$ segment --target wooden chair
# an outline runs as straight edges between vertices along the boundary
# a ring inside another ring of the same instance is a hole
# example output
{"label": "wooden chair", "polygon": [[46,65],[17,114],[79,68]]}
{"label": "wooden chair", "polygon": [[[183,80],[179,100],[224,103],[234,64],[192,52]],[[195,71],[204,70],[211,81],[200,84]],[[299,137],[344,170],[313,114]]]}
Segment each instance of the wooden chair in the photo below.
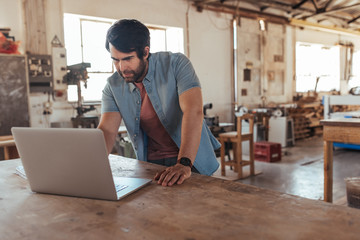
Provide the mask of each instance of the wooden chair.
{"label": "wooden chair", "polygon": [[[225,176],[225,166],[228,165],[233,167],[238,174],[238,178],[243,178],[243,167],[249,165],[250,165],[250,175],[255,175],[254,162],[254,144],[253,137],[254,119],[254,115],[250,114],[244,114],[243,116],[237,117],[237,131],[228,132],[219,134],[219,137],[221,145],[220,153],[221,159],[221,172],[222,176]],[[227,142],[231,143],[233,147],[233,155],[234,155],[233,159],[229,161],[225,161],[225,143]],[[249,141],[249,160],[243,160],[242,147],[242,142]],[[249,133],[242,133],[242,124],[243,120],[249,121]]]}
{"label": "wooden chair", "polygon": [[19,155],[16,148],[15,141],[11,135],[9,136],[0,136],[0,148],[3,147],[4,149],[4,160],[14,159],[15,158],[19,158]]}

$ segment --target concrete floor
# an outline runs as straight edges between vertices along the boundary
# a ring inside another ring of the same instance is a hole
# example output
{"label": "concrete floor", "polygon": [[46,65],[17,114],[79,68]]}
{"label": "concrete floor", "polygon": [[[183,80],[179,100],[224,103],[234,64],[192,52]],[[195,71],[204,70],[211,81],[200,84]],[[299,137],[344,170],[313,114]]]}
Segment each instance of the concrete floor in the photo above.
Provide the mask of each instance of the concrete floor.
{"label": "concrete floor", "polygon": [[[255,161],[255,168],[256,172],[261,172],[260,174],[240,180],[236,180],[239,182],[277,191],[316,200],[323,200],[323,185],[324,181],[323,162],[323,143],[322,136],[302,140],[298,140],[293,147],[282,148],[282,161],[271,163]],[[360,151],[340,148],[336,148],[334,152],[333,175],[333,203],[346,204],[346,187],[345,178],[350,177],[360,176]],[[232,174],[232,170],[227,170],[227,177]],[[219,177],[219,169],[217,173]]]}

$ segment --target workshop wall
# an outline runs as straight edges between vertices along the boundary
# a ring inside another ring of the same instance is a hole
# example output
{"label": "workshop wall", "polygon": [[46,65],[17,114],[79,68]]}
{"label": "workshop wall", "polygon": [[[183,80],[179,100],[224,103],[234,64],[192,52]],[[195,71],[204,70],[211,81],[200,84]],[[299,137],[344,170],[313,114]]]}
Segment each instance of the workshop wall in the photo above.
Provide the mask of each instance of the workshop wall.
{"label": "workshop wall", "polygon": [[[211,12],[206,11],[199,13],[184,0],[167,1],[161,0],[145,0],[123,1],[119,5],[119,1],[113,0],[102,1],[102,7],[98,7],[98,2],[95,0],[81,0],[75,2],[71,0],[63,0],[63,11],[69,13],[101,17],[117,19],[126,18],[135,18],[147,24],[180,27],[184,29],[185,47],[185,52],[192,62],[202,85],[204,103],[213,103],[213,109],[209,110],[209,114],[214,114],[219,115],[220,121],[225,122],[232,121],[231,112],[231,57],[232,51],[230,47],[231,41],[231,16],[221,15]],[[186,21],[187,10],[189,18],[189,28],[187,32]],[[189,35],[189,42],[185,41]]]}
{"label": "workshop wall", "polygon": [[[232,16],[224,13],[216,13],[208,11],[198,12],[184,0],[151,0],[135,0],[129,1],[105,0],[100,2],[96,0],[43,0],[45,4],[46,32],[48,54],[51,54],[51,41],[56,34],[62,43],[64,43],[63,24],[63,13],[69,13],[101,17],[117,19],[124,18],[135,18],[147,24],[179,27],[184,28],[185,52],[193,63],[202,85],[204,103],[213,103],[213,108],[207,112],[212,115],[219,115],[221,123],[233,121],[231,111],[233,107],[232,98],[232,27],[231,22]],[[291,102],[295,87],[294,68],[294,44],[296,40],[301,41],[335,45],[339,41],[352,42],[356,49],[360,49],[360,38],[356,36],[341,35],[337,33],[323,32],[311,29],[286,26],[284,35],[282,39],[283,63],[280,70],[283,86],[278,89],[268,85],[258,86],[254,82],[246,88],[249,88],[248,97],[260,88],[260,92],[255,101],[252,97],[244,98],[239,98],[239,105],[250,107],[261,104],[261,88],[266,86],[270,93],[275,90],[275,95],[267,96],[267,101],[278,103]],[[40,93],[30,94],[30,112],[31,126],[43,126],[47,123],[68,120],[75,115],[73,108],[65,99],[56,99],[52,106],[52,114],[43,117],[43,103],[48,100],[48,96]],[[23,20],[22,0],[0,0],[0,6],[7,6],[0,8],[0,27],[10,27],[12,35],[23,42],[19,50],[24,53],[25,32]],[[272,66],[269,72],[264,75],[271,79],[277,75],[276,66]],[[239,38],[249,38],[249,36],[238,35]],[[238,86],[240,97],[242,87]],[[189,27],[187,29],[187,14]],[[99,115],[99,109],[94,114]]]}
{"label": "workshop wall", "polygon": [[200,13],[196,12],[193,8],[190,8],[189,17],[190,53],[189,56],[196,70],[202,85],[203,95],[203,103],[213,103],[213,108],[207,111],[207,115],[219,115],[219,122],[227,122],[232,121],[232,79],[232,70],[231,25],[231,16],[207,11]]}
{"label": "workshop wall", "polygon": [[[145,0],[123,1],[119,5],[119,1],[113,0],[101,1],[101,8],[98,1],[94,0],[81,0],[77,1],[65,0],[45,0],[46,9],[45,13],[46,21],[47,38],[49,55],[51,52],[51,40],[56,35],[59,37],[60,41],[64,42],[63,32],[62,13],[69,13],[101,17],[117,19],[124,18],[136,18],[147,24],[180,27],[184,29],[185,45],[185,52],[189,57],[193,64],[201,82],[203,90],[203,95],[204,103],[213,102],[213,109],[208,112],[211,114],[216,114],[220,116],[220,121],[227,122],[232,120],[231,113],[231,50],[230,46],[231,42],[230,21],[210,12],[198,13],[193,7],[189,7],[187,2],[180,0],[171,1],[157,0],[149,1]],[[52,114],[45,116],[42,115],[43,111],[43,101],[47,101],[48,96],[39,94],[30,94],[30,104],[31,126],[45,126],[51,122],[56,122],[73,117],[72,107],[67,102],[60,99],[52,105]],[[7,22],[1,22],[6,25],[12,27],[12,33],[20,32],[24,33],[23,25],[16,26],[7,24],[16,16],[22,16],[21,0],[16,1],[11,1],[17,11],[6,18]],[[189,30],[187,33],[186,22],[186,13],[189,8]],[[187,46],[187,35],[189,31],[189,53]],[[22,19],[20,18],[15,21],[21,23]],[[5,4],[6,0],[0,0],[0,2]],[[89,114],[99,114],[99,109],[98,112]],[[223,46],[220,48],[213,46]]]}
{"label": "workshop wall", "polygon": [[293,56],[288,54],[287,50],[293,48],[293,41],[286,36],[291,35],[293,28],[281,24],[267,23],[263,26],[267,29],[262,31],[258,20],[245,18],[240,18],[237,28],[237,34],[238,44],[237,49],[238,73],[238,97],[240,104],[248,108],[255,108],[260,106],[264,107],[271,103],[282,103],[291,101],[292,91],[292,76],[293,72],[292,65],[288,65],[289,60],[293,59]]}

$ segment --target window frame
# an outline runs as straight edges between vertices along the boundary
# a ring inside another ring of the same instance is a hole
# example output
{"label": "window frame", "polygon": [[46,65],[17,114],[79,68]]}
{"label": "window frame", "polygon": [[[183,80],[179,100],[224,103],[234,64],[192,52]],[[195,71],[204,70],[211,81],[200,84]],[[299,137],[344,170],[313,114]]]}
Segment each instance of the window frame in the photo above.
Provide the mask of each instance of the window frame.
{"label": "window frame", "polygon": [[[79,17],[80,27],[80,36],[81,46],[81,58],[83,63],[84,61],[84,49],[83,34],[82,34],[83,32],[82,27],[83,29],[82,22],[86,21],[90,22],[105,23],[110,23],[110,26],[116,21],[95,20],[97,19],[83,18],[82,16],[80,19]],[[115,69],[113,64],[111,64],[111,72],[95,71],[88,71],[88,73],[114,73]]]}

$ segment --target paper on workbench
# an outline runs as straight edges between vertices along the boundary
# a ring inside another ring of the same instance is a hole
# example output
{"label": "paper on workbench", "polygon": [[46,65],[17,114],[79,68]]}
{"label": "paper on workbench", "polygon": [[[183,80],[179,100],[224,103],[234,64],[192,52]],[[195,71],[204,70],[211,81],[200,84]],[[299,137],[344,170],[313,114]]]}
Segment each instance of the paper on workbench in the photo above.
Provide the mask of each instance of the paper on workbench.
{"label": "paper on workbench", "polygon": [[24,169],[22,165],[21,165],[17,167],[16,168],[15,174],[16,174],[25,179],[27,179]]}

